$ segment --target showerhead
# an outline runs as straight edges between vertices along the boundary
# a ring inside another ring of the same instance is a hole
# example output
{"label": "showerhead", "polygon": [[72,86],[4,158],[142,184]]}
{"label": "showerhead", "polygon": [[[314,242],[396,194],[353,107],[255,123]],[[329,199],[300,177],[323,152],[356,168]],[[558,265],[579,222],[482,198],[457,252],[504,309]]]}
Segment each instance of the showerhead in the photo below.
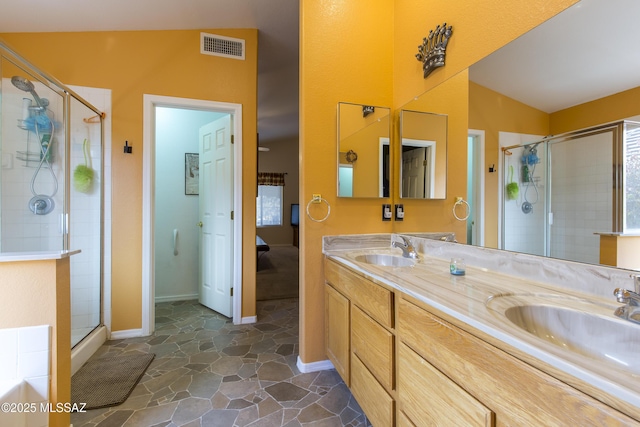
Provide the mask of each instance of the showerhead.
{"label": "showerhead", "polygon": [[48,100],[40,98],[35,91],[35,87],[33,83],[25,77],[19,76],[13,76],[11,79],[12,84],[17,88],[23,91],[28,92],[32,95],[37,104],[43,111],[49,104]]}
{"label": "showerhead", "polygon": [[11,79],[12,84],[19,89],[23,91],[29,92],[34,91],[35,87],[34,87],[33,83],[24,77],[18,76],[13,76]]}

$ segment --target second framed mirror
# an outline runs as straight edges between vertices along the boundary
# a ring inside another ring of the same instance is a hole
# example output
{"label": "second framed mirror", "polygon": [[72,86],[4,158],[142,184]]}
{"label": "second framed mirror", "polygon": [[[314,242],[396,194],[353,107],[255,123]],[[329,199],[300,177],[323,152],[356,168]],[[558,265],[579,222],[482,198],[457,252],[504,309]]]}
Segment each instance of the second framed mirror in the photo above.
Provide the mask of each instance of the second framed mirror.
{"label": "second framed mirror", "polygon": [[400,110],[400,117],[400,194],[401,198],[426,199],[446,199],[447,151],[447,115],[407,110]]}

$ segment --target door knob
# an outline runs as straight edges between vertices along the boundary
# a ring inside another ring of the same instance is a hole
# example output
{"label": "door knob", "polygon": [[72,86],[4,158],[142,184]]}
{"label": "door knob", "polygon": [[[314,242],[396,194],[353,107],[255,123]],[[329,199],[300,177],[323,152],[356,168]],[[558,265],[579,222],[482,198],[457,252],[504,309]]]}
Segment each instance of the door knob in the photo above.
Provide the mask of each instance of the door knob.
{"label": "door knob", "polygon": [[197,224],[197,226],[201,228],[203,225],[202,221],[199,221]]}

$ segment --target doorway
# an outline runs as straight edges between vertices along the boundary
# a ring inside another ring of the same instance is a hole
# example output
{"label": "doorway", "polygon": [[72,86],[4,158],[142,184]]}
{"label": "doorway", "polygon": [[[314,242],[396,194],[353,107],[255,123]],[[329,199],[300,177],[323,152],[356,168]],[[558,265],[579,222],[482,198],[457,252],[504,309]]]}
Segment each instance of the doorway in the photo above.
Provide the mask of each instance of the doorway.
{"label": "doorway", "polygon": [[[197,288],[192,287],[185,290],[171,290],[175,294],[170,296],[161,284],[164,277],[156,277],[156,269],[171,262],[177,265],[181,262],[196,262],[195,277],[199,270],[210,270],[210,263],[198,262],[198,253],[189,255],[195,244],[188,244],[189,234],[193,237],[201,233],[198,227],[198,213],[167,229],[166,225],[157,233],[158,221],[166,217],[164,209],[157,207],[157,201],[166,194],[168,186],[172,184],[174,197],[179,197],[180,201],[174,200],[174,205],[190,204],[197,206],[206,194],[199,192],[204,188],[201,179],[194,192],[193,179],[190,183],[187,174],[193,166],[193,158],[201,151],[199,139],[196,147],[186,148],[181,146],[184,138],[177,136],[168,144],[183,151],[178,155],[172,155],[172,167],[181,169],[176,182],[164,183],[166,168],[158,158],[158,152],[162,149],[158,142],[167,135],[158,135],[157,122],[166,120],[163,115],[167,110],[173,111],[178,117],[198,115],[209,118],[227,117],[231,124],[231,132],[234,136],[234,142],[231,146],[231,162],[228,183],[230,205],[233,217],[241,219],[242,207],[241,191],[242,187],[242,105],[201,100],[145,95],[144,100],[143,185],[143,232],[142,335],[152,334],[155,327],[155,305],[156,301],[200,298],[201,278],[190,277],[191,282],[198,280]],[[241,307],[242,221],[230,219],[230,239],[223,250],[229,261],[228,287],[233,288],[229,313],[223,313],[233,318],[234,323],[241,323]],[[170,252],[169,259],[162,259],[160,253],[167,248]],[[199,126],[195,125],[194,132],[198,134]],[[158,276],[165,276],[163,271]]]}

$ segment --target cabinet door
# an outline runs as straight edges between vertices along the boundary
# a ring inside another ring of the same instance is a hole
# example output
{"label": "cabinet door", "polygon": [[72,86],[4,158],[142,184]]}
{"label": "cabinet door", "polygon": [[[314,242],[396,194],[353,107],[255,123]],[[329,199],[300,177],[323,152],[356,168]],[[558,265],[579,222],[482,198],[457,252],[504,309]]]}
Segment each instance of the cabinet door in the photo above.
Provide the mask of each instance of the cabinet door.
{"label": "cabinet door", "polygon": [[350,372],[349,367],[350,363],[350,304],[349,300],[337,291],[331,285],[325,284],[325,338],[326,352],[327,356],[347,386],[350,386]]}
{"label": "cabinet door", "polygon": [[403,343],[401,343],[399,357],[399,382],[398,386],[399,400],[399,409],[404,412],[416,423],[429,426],[488,427],[493,425],[494,415],[491,411]]}

